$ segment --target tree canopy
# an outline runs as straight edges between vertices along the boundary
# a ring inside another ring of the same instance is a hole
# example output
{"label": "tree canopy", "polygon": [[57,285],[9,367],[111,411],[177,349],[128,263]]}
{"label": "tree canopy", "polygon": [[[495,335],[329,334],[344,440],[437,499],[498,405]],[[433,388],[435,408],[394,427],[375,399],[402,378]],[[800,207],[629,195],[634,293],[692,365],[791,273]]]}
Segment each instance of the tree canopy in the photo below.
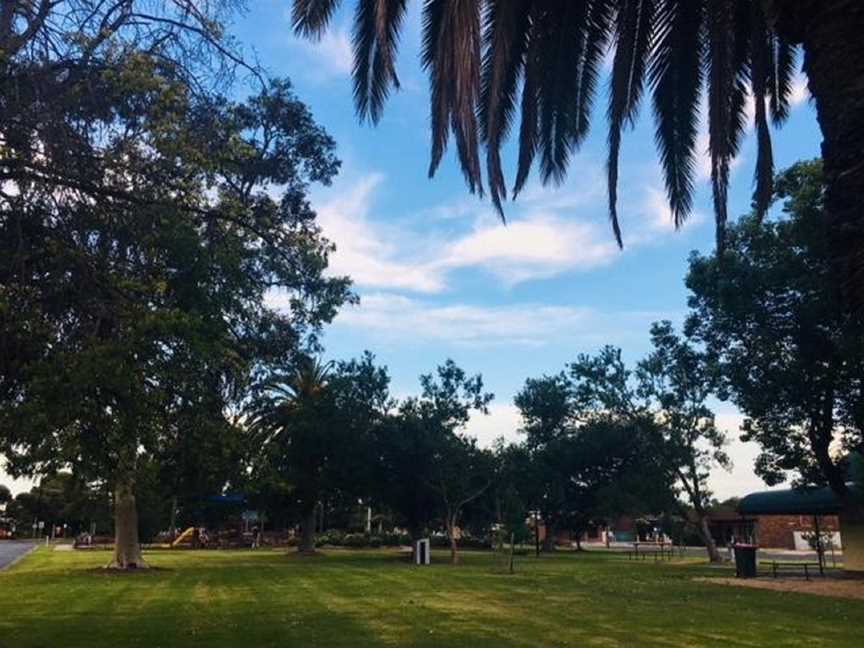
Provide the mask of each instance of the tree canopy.
{"label": "tree canopy", "polygon": [[310,357],[301,357],[290,374],[274,377],[250,405],[250,428],[249,443],[254,455],[252,482],[273,480],[289,485],[289,496],[301,516],[303,535],[297,549],[303,552],[314,551],[314,518],[316,506],[329,497],[341,495],[356,499],[368,495],[370,490],[369,477],[374,468],[373,440],[390,406],[389,379],[386,369],[375,365],[373,356],[367,353],[361,359],[325,365]]}
{"label": "tree canopy", "polygon": [[[477,476],[474,469],[483,461],[470,441],[459,436],[474,411],[483,415],[494,395],[484,391],[482,376],[471,376],[449,359],[433,373],[421,375],[421,395],[404,399],[382,428],[377,442],[379,457],[377,481],[379,489],[379,501],[391,509],[413,537],[417,538],[435,520],[442,516],[449,500],[454,512],[482,485],[484,475]],[[454,468],[461,464],[468,472],[454,476]]]}
{"label": "tree canopy", "polygon": [[763,447],[755,469],[769,483],[777,483],[791,474],[805,483],[827,483],[840,495],[847,495],[847,453],[864,448],[864,328],[859,317],[851,316],[843,307],[840,291],[831,271],[832,257],[828,235],[823,226],[825,187],[821,161],[800,162],[778,175],[776,196],[782,203],[782,214],[763,222],[755,213],[744,217],[729,231],[724,255],[692,255],[687,283],[691,293],[688,330],[706,343],[719,360],[725,392],[746,416],[743,439],[756,441]]}
{"label": "tree canopy", "polygon": [[[5,174],[0,204],[0,445],[13,473],[34,475],[71,467],[80,478],[106,481],[116,497],[133,494],[136,469],[146,454],[168,456],[196,430],[211,429],[205,439],[230,438],[228,410],[260,372],[317,343],[317,331],[350,296],[348,279],[323,275],[332,246],[321,234],[305,196],[309,182],[329,182],[339,167],[332,139],[316,124],[287,81],[276,80],[241,104],[212,93],[195,93],[172,64],[130,46],[106,52],[103,64],[63,85],[64,99],[42,114],[32,96],[25,102],[15,84],[3,84],[5,114],[1,131]],[[281,309],[264,298],[278,289]],[[128,519],[137,517],[129,498]]]}

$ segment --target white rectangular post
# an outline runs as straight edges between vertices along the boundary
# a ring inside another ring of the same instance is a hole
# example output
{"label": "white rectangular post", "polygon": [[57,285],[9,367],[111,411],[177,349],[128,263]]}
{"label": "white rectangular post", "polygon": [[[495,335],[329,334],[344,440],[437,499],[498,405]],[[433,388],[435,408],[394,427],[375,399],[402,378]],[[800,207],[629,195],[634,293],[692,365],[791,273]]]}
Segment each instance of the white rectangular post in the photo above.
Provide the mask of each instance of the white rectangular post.
{"label": "white rectangular post", "polygon": [[416,541],[414,549],[414,556],[415,564],[420,565],[430,565],[430,540],[426,538]]}

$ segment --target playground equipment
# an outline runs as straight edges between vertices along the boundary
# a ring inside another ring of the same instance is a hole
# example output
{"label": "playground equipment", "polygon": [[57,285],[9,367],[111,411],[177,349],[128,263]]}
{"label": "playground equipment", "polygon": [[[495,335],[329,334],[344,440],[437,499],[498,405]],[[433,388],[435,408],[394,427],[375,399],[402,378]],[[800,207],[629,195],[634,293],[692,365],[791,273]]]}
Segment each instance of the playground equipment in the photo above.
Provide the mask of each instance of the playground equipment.
{"label": "playground equipment", "polygon": [[190,527],[185,530],[171,543],[171,547],[174,548],[180,546],[188,541],[192,541],[195,531],[195,527]]}

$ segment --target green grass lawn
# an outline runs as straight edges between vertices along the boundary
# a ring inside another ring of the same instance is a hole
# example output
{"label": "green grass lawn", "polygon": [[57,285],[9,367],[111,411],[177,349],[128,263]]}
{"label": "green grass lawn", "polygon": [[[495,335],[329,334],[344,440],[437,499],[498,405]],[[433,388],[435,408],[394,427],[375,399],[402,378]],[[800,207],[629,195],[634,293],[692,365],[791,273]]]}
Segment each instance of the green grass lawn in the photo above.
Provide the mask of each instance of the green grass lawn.
{"label": "green grass lawn", "polygon": [[302,558],[279,551],[157,551],[147,554],[150,564],[163,568],[146,573],[117,576],[90,570],[107,562],[107,552],[56,552],[43,547],[0,575],[0,648],[57,647],[185,646],[206,648],[281,646],[521,646],[818,646],[864,646],[864,602],[715,585],[693,580],[696,576],[729,575],[729,571],[692,564],[635,563],[618,556],[563,553],[549,557],[517,559],[517,574],[506,575],[494,554],[466,553],[460,567],[446,565],[444,554],[433,556],[440,562],[424,568],[413,567],[393,552],[332,551],[315,558]]}

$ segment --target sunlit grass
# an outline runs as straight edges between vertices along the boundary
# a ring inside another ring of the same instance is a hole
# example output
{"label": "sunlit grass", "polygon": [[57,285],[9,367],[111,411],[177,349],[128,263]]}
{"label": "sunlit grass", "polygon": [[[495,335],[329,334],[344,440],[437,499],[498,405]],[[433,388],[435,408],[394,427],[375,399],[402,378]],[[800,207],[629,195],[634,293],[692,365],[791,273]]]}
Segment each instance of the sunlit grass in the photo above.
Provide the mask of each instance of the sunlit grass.
{"label": "sunlit grass", "polygon": [[624,646],[645,645],[668,646],[861,646],[864,602],[721,586],[692,579],[730,573],[694,563],[636,563],[619,556],[569,553],[517,560],[517,574],[505,574],[503,562],[492,554],[465,552],[463,565],[451,567],[442,553],[431,567],[413,567],[392,551],[331,551],[318,558],[303,558],[276,551],[154,551],[145,556],[158,570],[133,575],[110,575],[94,569],[107,562],[107,552],[56,552],[43,547],[0,576],[0,648],[75,646],[205,646],[209,648],[275,646]]}

